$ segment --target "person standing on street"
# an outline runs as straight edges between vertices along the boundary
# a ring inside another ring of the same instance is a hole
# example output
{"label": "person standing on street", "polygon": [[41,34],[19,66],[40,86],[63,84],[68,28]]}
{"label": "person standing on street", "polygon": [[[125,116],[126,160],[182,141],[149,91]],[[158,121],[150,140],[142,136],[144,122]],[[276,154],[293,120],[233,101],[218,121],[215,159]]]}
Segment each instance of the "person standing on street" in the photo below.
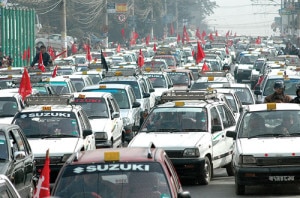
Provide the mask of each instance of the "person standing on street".
{"label": "person standing on street", "polygon": [[300,84],[299,82],[296,86],[296,95],[297,95],[293,100],[292,98],[291,103],[296,103],[300,104]]}
{"label": "person standing on street", "polygon": [[264,99],[264,103],[273,103],[271,102],[278,103],[287,103],[291,102],[292,98],[288,95],[284,94],[285,86],[283,81],[281,80],[276,80],[274,84],[274,93],[269,95]]}

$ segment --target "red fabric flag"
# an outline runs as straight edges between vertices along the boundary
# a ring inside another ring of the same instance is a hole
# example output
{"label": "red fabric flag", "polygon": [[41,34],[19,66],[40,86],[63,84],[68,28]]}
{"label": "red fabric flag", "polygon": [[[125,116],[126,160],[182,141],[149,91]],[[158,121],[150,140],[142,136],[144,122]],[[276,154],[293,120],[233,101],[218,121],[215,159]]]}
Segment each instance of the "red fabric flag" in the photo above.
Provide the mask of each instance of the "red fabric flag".
{"label": "red fabric flag", "polygon": [[63,54],[66,53],[66,50],[63,51],[57,55],[53,58],[51,59],[54,60]]}
{"label": "red fabric flag", "polygon": [[226,38],[230,37],[229,36],[229,29],[226,34]]}
{"label": "red fabric flag", "polygon": [[180,34],[177,34],[177,43],[179,43],[181,39],[180,36]]}
{"label": "red fabric flag", "polygon": [[207,35],[205,31],[203,29],[202,36],[203,38]]}
{"label": "red fabric flag", "polygon": [[52,59],[56,56],[55,55],[53,48],[51,46],[48,48],[48,52]]}
{"label": "red fabric flag", "polygon": [[30,61],[31,55],[31,51],[29,46],[28,45],[27,52],[27,60]]}
{"label": "red fabric flag", "polygon": [[227,46],[226,46],[225,50],[227,55],[229,55],[229,50]]}
{"label": "red fabric flag", "polygon": [[125,39],[125,31],[123,27],[121,30],[121,32],[122,38]]}
{"label": "red fabric flag", "polygon": [[23,102],[24,101],[26,97],[32,93],[32,89],[30,79],[30,77],[26,68],[24,68],[24,72],[23,72],[21,80],[20,85],[18,92],[22,97]]}
{"label": "red fabric flag", "polygon": [[212,33],[210,33],[209,37],[210,41],[214,41],[214,38]]}
{"label": "red fabric flag", "polygon": [[192,55],[194,58],[195,53],[194,48],[192,51]]}
{"label": "red fabric flag", "polygon": [[88,45],[84,43],[83,46],[84,51],[87,51]]}
{"label": "red fabric flag", "polygon": [[46,156],[45,163],[40,176],[38,182],[36,186],[36,189],[33,198],[40,198],[49,197],[50,195],[50,165],[49,150],[46,151]]}
{"label": "red fabric flag", "polygon": [[258,36],[255,42],[257,44],[261,44],[261,38]]}
{"label": "red fabric flag", "polygon": [[57,74],[58,66],[57,64],[54,69],[52,74],[52,78],[55,78]]}
{"label": "red fabric flag", "polygon": [[40,52],[39,56],[38,69],[39,69],[43,72],[47,71],[46,70],[44,65],[43,60],[42,52]]}
{"label": "red fabric flag", "polygon": [[119,43],[116,50],[117,53],[120,53],[121,51],[121,47]]}
{"label": "red fabric flag", "polygon": [[205,56],[205,54],[203,50],[199,41],[197,43],[197,51],[196,64],[198,64],[202,61]]}
{"label": "red fabric flag", "polygon": [[201,39],[201,36],[199,28],[197,28],[196,33],[196,35],[195,36],[200,39]]}
{"label": "red fabric flag", "polygon": [[133,32],[133,37],[135,40],[138,39],[139,35],[137,32]]}
{"label": "red fabric flag", "polygon": [[201,72],[202,73],[206,73],[204,72],[209,71],[209,67],[207,65],[205,61],[202,67]]}
{"label": "red fabric flag", "polygon": [[[189,42],[189,36],[185,26],[183,28],[183,40]],[[184,43],[184,42],[183,41],[183,43]]]}
{"label": "red fabric flag", "polygon": [[156,52],[157,51],[156,46],[156,44],[154,42],[153,51]]}
{"label": "red fabric flag", "polygon": [[140,48],[140,50],[138,58],[138,66],[141,68],[144,64],[144,57],[142,52]]}
{"label": "red fabric flag", "polygon": [[78,46],[74,43],[73,42],[71,49],[72,54],[76,54],[78,50],[77,47]]}
{"label": "red fabric flag", "polygon": [[146,43],[146,46],[149,46],[150,39],[150,35],[149,34],[146,38],[146,42],[145,40]]}
{"label": "red fabric flag", "polygon": [[87,45],[87,49],[86,58],[89,62],[92,61],[92,57],[90,51],[90,47],[91,46]]}
{"label": "red fabric flag", "polygon": [[27,49],[23,51],[22,60],[27,60]]}
{"label": "red fabric flag", "polygon": [[175,31],[174,30],[173,23],[171,23],[170,26],[170,35],[174,35]]}

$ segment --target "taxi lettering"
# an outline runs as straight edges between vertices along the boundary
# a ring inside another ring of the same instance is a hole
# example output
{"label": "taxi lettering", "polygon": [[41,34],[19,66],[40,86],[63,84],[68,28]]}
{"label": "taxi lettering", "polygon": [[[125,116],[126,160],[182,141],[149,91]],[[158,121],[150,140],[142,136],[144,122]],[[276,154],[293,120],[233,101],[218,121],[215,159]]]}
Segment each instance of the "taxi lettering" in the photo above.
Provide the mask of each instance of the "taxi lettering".
{"label": "taxi lettering", "polygon": [[32,113],[28,114],[28,117],[32,118],[33,117],[71,117],[71,114],[70,113],[56,112],[35,112],[37,113]]}
{"label": "taxi lettering", "polygon": [[127,171],[131,170],[136,171],[149,171],[149,165],[139,164],[107,164],[103,165],[94,165],[86,167],[86,172],[90,172],[101,171],[99,172],[106,171]]}
{"label": "taxi lettering", "polygon": [[280,181],[294,181],[294,177],[296,176],[269,176],[269,181],[279,182]]}

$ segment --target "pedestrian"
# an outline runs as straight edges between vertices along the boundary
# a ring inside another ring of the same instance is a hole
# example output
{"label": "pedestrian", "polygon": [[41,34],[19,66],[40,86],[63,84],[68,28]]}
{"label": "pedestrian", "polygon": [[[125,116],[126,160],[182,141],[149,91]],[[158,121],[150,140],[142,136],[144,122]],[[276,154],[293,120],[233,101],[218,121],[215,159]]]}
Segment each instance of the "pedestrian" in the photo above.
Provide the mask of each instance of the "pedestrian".
{"label": "pedestrian", "polygon": [[47,67],[51,65],[52,64],[52,60],[49,54],[46,50],[46,47],[43,45],[41,45],[40,48],[40,52],[36,54],[31,64],[31,68],[32,67],[37,63],[39,62],[40,53],[42,53],[42,57],[44,66]]}
{"label": "pedestrian", "polygon": [[284,94],[285,88],[285,86],[283,80],[276,80],[273,87],[275,92],[265,97],[264,102],[265,103],[272,103],[270,102],[279,103],[287,103],[291,102],[292,98],[288,95]]}
{"label": "pedestrian", "polygon": [[290,101],[292,102],[290,103],[296,103],[300,104],[300,84],[299,82],[296,86],[296,97]]}

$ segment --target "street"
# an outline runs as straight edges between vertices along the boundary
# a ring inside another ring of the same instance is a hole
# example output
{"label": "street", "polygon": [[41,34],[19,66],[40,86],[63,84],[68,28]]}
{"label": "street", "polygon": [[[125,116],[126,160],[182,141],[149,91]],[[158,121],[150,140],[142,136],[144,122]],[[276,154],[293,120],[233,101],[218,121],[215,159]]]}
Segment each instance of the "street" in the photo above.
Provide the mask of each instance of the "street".
{"label": "street", "polygon": [[300,187],[296,185],[284,185],[260,186],[254,186],[246,187],[246,196],[237,196],[235,193],[234,177],[228,177],[226,173],[225,169],[218,169],[214,171],[215,176],[209,184],[205,186],[191,185],[184,181],[183,182],[183,189],[190,192],[193,198],[218,198],[249,197],[281,197],[279,198],[286,197],[300,197]]}

